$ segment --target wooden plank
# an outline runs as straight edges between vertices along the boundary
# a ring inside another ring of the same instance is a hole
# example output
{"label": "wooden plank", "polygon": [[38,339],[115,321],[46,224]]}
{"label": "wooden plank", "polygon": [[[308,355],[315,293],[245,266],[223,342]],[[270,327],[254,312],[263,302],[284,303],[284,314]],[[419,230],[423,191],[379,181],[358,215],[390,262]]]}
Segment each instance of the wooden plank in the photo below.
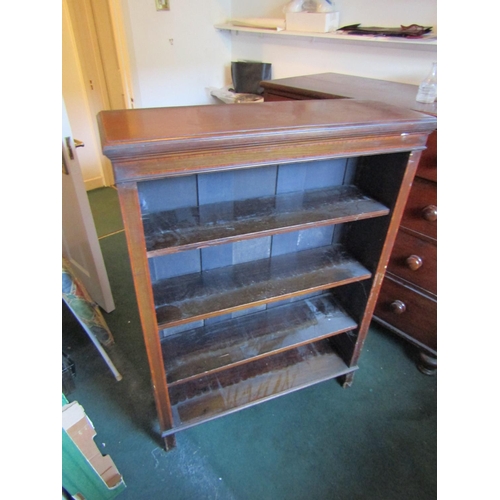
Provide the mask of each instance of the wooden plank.
{"label": "wooden plank", "polygon": [[389,214],[388,208],[365,195],[356,186],[337,186],[332,188],[282,194],[238,201],[228,201],[144,215],[143,220],[147,248],[149,257],[209,246],[237,240],[282,233],[317,226],[381,216]]}
{"label": "wooden plank", "polygon": [[159,330],[199,319],[203,319],[315,291],[370,278],[372,274],[348,254],[340,244],[312,249],[230,266],[208,270],[198,273],[179,276],[153,284]]}
{"label": "wooden plank", "polygon": [[275,307],[243,317],[236,318],[179,333],[165,338],[161,343],[170,387],[184,381],[272,354],[356,328],[357,324],[333,299],[330,294],[324,294]]}
{"label": "wooden plank", "polygon": [[309,344],[227,370],[170,388],[170,393],[173,409],[175,428],[162,434],[166,436],[172,433],[262,402],[354,371],[357,367],[348,368],[332,348],[327,339],[316,343]]}

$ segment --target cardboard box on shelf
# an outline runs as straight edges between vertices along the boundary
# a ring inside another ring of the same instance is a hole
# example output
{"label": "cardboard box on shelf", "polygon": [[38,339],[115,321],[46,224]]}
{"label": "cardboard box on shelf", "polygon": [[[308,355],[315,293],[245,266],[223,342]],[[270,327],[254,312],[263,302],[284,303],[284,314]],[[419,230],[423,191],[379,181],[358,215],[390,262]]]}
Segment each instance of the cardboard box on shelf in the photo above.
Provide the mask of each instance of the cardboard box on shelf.
{"label": "cardboard box on shelf", "polygon": [[300,12],[296,13],[286,13],[286,31],[312,32],[316,33],[318,32],[323,33],[335,31],[339,28],[339,12],[319,13]]}

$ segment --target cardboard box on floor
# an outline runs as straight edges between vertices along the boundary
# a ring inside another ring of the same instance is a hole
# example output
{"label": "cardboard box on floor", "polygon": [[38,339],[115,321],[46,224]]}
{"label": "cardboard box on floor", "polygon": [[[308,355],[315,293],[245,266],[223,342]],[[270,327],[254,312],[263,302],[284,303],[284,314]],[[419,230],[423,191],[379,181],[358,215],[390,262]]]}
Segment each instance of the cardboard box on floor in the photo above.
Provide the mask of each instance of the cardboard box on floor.
{"label": "cardboard box on floor", "polygon": [[106,455],[102,455],[94,441],[96,432],[92,423],[85,413],[84,408],[75,401],[64,406],[62,410],[62,416],[63,428],[80,450],[90,464],[106,484],[108,488],[114,488],[122,482],[122,478],[110,456]]}

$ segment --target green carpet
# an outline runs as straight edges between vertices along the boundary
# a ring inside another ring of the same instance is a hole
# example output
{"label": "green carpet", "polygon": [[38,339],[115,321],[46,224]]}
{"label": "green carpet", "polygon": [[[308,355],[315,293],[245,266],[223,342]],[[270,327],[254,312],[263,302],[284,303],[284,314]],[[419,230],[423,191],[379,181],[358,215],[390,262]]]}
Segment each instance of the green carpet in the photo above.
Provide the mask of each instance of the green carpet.
{"label": "green carpet", "polygon": [[118,231],[123,230],[123,222],[121,216],[118,199],[118,195],[116,189],[112,188],[100,188],[87,192],[97,232],[99,238]]}
{"label": "green carpet", "polygon": [[[120,499],[210,500],[214,499],[261,500],[325,499],[420,500],[434,499],[437,495],[437,472],[436,377],[422,375],[415,366],[416,353],[412,347],[375,324],[371,327],[351,389],[342,389],[334,379],[178,433],[176,449],[165,453],[158,437],[158,427],[130,271],[124,232],[101,238],[101,245],[117,309],[105,317],[117,343],[109,352],[123,376],[122,382],[116,382],[105,364],[69,312],[63,309],[63,347],[76,364],[75,390],[67,396],[70,401],[77,400],[85,409],[98,431],[95,440],[102,453],[112,457],[127,486]],[[116,197],[105,188],[90,193],[89,197],[98,214],[100,228],[106,227],[106,214],[116,214]],[[109,228],[117,222],[109,221]]]}

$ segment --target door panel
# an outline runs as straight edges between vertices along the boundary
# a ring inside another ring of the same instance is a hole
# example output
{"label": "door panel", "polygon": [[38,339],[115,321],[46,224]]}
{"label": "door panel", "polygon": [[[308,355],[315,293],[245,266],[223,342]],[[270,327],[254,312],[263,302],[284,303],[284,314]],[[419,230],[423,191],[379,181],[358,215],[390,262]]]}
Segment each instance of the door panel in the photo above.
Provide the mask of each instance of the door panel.
{"label": "door panel", "polygon": [[82,175],[65,105],[63,99],[62,106],[62,159],[63,165],[62,172],[62,255],[69,261],[76,276],[82,283],[94,301],[107,312],[111,312],[115,307],[105,266],[97,235]]}

